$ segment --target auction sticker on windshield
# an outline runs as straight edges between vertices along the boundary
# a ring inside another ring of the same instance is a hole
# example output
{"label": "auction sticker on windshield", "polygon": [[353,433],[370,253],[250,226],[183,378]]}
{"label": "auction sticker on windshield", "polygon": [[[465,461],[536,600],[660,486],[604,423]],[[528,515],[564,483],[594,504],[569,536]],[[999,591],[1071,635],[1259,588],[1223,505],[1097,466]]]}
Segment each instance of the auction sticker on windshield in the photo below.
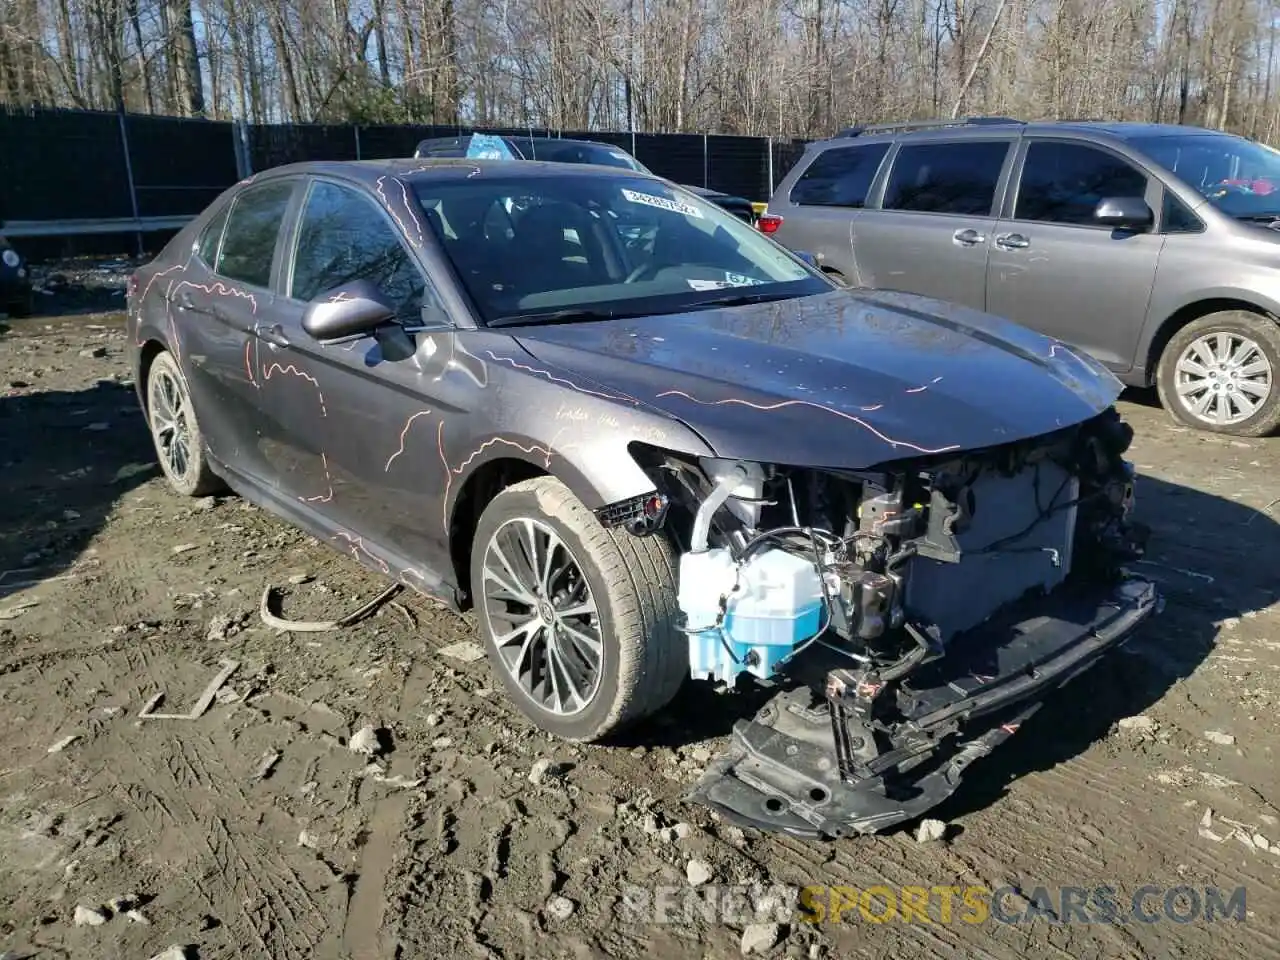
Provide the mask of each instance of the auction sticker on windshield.
{"label": "auction sticker on windshield", "polygon": [[626,189],[622,189],[622,193],[625,199],[631,202],[646,205],[700,219],[704,217],[702,212],[693,206],[679,201]]}
{"label": "auction sticker on windshield", "polygon": [[693,290],[700,291],[705,291],[764,284],[764,281],[740,274],[725,272],[725,280],[712,280],[690,279],[686,281]]}

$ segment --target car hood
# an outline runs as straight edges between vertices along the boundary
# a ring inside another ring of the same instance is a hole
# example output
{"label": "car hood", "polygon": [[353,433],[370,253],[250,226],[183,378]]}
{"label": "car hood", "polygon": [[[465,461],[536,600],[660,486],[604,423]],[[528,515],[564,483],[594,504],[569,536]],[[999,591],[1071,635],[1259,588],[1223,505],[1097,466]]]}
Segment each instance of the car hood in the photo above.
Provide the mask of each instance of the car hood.
{"label": "car hood", "polygon": [[913,456],[979,448],[1038,436],[1085,420],[1112,405],[1122,389],[1119,381],[1091,357],[1005,320],[935,300],[903,294],[860,291],[838,291],[783,301],[624,320],[532,327],[512,333],[533,357],[659,410],[696,430],[719,456],[783,464],[855,469]]}

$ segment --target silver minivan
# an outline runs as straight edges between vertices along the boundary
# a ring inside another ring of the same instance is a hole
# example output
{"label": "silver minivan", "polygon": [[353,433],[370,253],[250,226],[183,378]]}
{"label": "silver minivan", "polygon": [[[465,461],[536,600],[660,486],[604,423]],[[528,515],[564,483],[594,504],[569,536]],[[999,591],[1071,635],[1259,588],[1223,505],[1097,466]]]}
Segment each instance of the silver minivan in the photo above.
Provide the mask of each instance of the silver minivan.
{"label": "silver minivan", "polygon": [[758,225],[790,248],[810,254],[837,283],[917,293],[1001,315],[1092,354],[1130,386],[1157,386],[1162,403],[1181,423],[1236,436],[1264,436],[1280,427],[1280,155],[1253,141],[1216,131],[1183,126],[1069,121],[1025,123],[1003,117],[855,128],[833,139],[812,143],[779,185]]}

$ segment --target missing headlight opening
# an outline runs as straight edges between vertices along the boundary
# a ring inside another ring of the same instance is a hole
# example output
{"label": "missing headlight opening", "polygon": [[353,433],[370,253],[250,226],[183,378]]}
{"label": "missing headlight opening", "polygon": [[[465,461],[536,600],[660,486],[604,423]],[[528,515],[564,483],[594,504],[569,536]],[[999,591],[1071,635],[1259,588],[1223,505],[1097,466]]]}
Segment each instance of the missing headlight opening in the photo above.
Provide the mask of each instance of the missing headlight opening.
{"label": "missing headlight opening", "polygon": [[646,509],[645,497],[617,507],[615,522],[643,535],[662,527],[679,545],[678,593],[692,676],[733,685],[745,673],[766,684],[792,681],[752,722],[738,723],[728,755],[715,761],[693,795],[741,823],[808,836],[876,831],[922,812],[954,790],[963,767],[1008,736],[1038,707],[1039,693],[1075,676],[1155,608],[1152,584],[1130,577],[1124,565],[1142,557],[1147,531],[1131,520],[1135,470],[1123,458],[1133,433],[1112,408],[1082,424],[1031,440],[959,454],[897,460],[868,470],[848,471],[657,455],[658,508]]}

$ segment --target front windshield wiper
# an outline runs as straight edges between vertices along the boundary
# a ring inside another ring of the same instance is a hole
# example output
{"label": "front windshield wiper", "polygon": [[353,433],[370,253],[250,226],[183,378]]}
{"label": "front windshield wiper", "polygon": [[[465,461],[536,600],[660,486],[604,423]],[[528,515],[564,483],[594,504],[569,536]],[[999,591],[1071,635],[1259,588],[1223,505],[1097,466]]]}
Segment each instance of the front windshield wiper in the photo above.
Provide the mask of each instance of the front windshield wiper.
{"label": "front windshield wiper", "polygon": [[1271,223],[1280,219],[1280,212],[1270,212],[1272,213],[1248,214],[1242,214],[1236,215],[1236,219],[1249,222]]}
{"label": "front windshield wiper", "polygon": [[795,293],[789,291],[784,293],[780,293],[732,294],[700,300],[691,305],[688,309],[696,309],[706,307],[721,307],[746,305],[795,298]]}
{"label": "front windshield wiper", "polygon": [[643,314],[581,308],[568,308],[559,310],[507,315],[498,317],[488,322],[486,326],[493,328],[515,326],[586,322],[595,322],[639,316]]}

